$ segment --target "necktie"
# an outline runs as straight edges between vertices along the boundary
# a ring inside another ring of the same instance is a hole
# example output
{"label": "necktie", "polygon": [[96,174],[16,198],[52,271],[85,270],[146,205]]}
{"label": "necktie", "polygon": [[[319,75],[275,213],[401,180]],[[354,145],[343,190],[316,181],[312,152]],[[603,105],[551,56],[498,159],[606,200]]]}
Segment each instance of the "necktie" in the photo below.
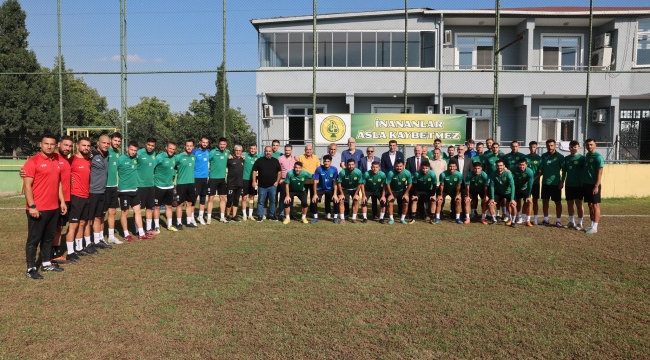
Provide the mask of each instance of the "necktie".
{"label": "necktie", "polygon": [[419,158],[416,158],[416,170],[418,170],[419,172],[420,168],[420,162]]}

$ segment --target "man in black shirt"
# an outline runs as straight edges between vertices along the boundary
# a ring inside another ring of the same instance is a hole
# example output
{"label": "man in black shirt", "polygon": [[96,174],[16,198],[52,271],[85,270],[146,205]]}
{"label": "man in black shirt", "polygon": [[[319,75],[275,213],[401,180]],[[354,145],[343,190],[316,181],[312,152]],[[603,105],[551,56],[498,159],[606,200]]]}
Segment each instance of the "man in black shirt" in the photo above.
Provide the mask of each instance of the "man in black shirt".
{"label": "man in black shirt", "polygon": [[235,145],[233,149],[233,156],[227,160],[227,193],[226,214],[232,214],[232,217],[227,220],[236,222],[240,221],[237,216],[238,206],[238,199],[243,195],[243,179],[244,159],[241,155],[243,150],[241,145]]}
{"label": "man in black shirt", "polygon": [[282,173],[280,164],[278,160],[272,156],[273,152],[271,146],[266,146],[264,152],[264,157],[258,159],[253,166],[252,171],[252,183],[258,192],[258,217],[257,222],[261,222],[264,215],[264,204],[268,196],[269,199],[269,215],[268,219],[272,221],[277,221],[275,216],[276,204],[276,192],[277,186],[281,178]]}

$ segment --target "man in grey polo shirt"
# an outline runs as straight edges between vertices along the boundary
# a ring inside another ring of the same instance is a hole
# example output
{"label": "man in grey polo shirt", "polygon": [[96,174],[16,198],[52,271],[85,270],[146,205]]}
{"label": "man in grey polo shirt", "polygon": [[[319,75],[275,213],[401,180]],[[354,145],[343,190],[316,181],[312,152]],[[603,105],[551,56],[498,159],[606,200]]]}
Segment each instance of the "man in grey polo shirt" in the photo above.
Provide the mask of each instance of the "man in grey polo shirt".
{"label": "man in grey polo shirt", "polygon": [[101,136],[97,143],[97,148],[91,150],[90,186],[89,189],[89,213],[94,219],[92,223],[94,247],[101,249],[110,249],[113,247],[105,242],[103,236],[102,226],[106,212],[105,199],[105,194],[108,175],[108,150],[110,146],[110,140],[108,136]]}

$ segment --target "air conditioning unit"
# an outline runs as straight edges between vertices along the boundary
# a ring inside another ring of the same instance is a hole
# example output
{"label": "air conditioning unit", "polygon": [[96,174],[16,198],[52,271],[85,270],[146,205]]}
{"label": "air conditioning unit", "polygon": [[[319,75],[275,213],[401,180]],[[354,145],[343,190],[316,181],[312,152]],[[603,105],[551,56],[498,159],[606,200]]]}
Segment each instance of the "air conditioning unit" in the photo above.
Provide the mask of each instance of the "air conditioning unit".
{"label": "air conditioning unit", "polygon": [[600,68],[607,69],[611,66],[612,62],[612,47],[604,47],[593,51],[591,57],[591,66]]}
{"label": "air conditioning unit", "polygon": [[450,30],[445,30],[444,33],[444,39],[443,44],[446,45],[451,45],[452,43],[452,31]]}
{"label": "air conditioning unit", "polygon": [[265,119],[272,119],[273,117],[273,105],[263,104],[263,111],[262,118]]}
{"label": "air conditioning unit", "polygon": [[596,109],[592,111],[592,122],[598,124],[603,124],[607,122],[607,110],[605,109]]}
{"label": "air conditioning unit", "polygon": [[443,109],[443,114],[451,114],[451,106],[444,106]]}
{"label": "air conditioning unit", "polygon": [[611,47],[611,33],[604,33],[600,35],[599,35],[594,38],[594,49],[598,49],[606,47]]}
{"label": "air conditioning unit", "polygon": [[434,114],[434,106],[427,106],[427,114]]}

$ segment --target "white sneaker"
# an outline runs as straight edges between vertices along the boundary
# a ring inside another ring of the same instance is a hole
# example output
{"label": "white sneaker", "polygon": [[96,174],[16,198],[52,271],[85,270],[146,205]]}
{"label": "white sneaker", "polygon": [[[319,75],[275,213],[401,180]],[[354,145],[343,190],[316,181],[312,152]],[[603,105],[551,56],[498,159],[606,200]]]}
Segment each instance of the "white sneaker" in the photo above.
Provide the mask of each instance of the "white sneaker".
{"label": "white sneaker", "polygon": [[262,218],[264,220],[266,220],[266,215],[263,215]]}
{"label": "white sneaker", "polygon": [[224,217],[225,218],[220,218],[220,222],[224,223],[228,223],[228,220]]}
{"label": "white sneaker", "polygon": [[[197,217],[198,221],[201,225],[207,225],[203,217]],[[196,224],[196,221],[195,222]]]}
{"label": "white sneaker", "polygon": [[524,222],[523,218],[521,217],[519,217],[516,223],[519,224],[523,224]]}
{"label": "white sneaker", "polygon": [[207,219],[206,224],[208,225],[212,224],[211,223],[212,218],[210,217],[208,218]]}
{"label": "white sneaker", "polygon": [[243,222],[247,221],[247,216],[245,215],[242,216],[242,220]]}
{"label": "white sneaker", "polygon": [[116,245],[123,244],[123,242],[118,239],[114,237],[112,238],[108,238],[108,243],[113,244],[118,244]]}
{"label": "white sneaker", "polygon": [[331,219],[331,215],[329,212],[326,216],[326,219],[329,219],[327,220]]}

